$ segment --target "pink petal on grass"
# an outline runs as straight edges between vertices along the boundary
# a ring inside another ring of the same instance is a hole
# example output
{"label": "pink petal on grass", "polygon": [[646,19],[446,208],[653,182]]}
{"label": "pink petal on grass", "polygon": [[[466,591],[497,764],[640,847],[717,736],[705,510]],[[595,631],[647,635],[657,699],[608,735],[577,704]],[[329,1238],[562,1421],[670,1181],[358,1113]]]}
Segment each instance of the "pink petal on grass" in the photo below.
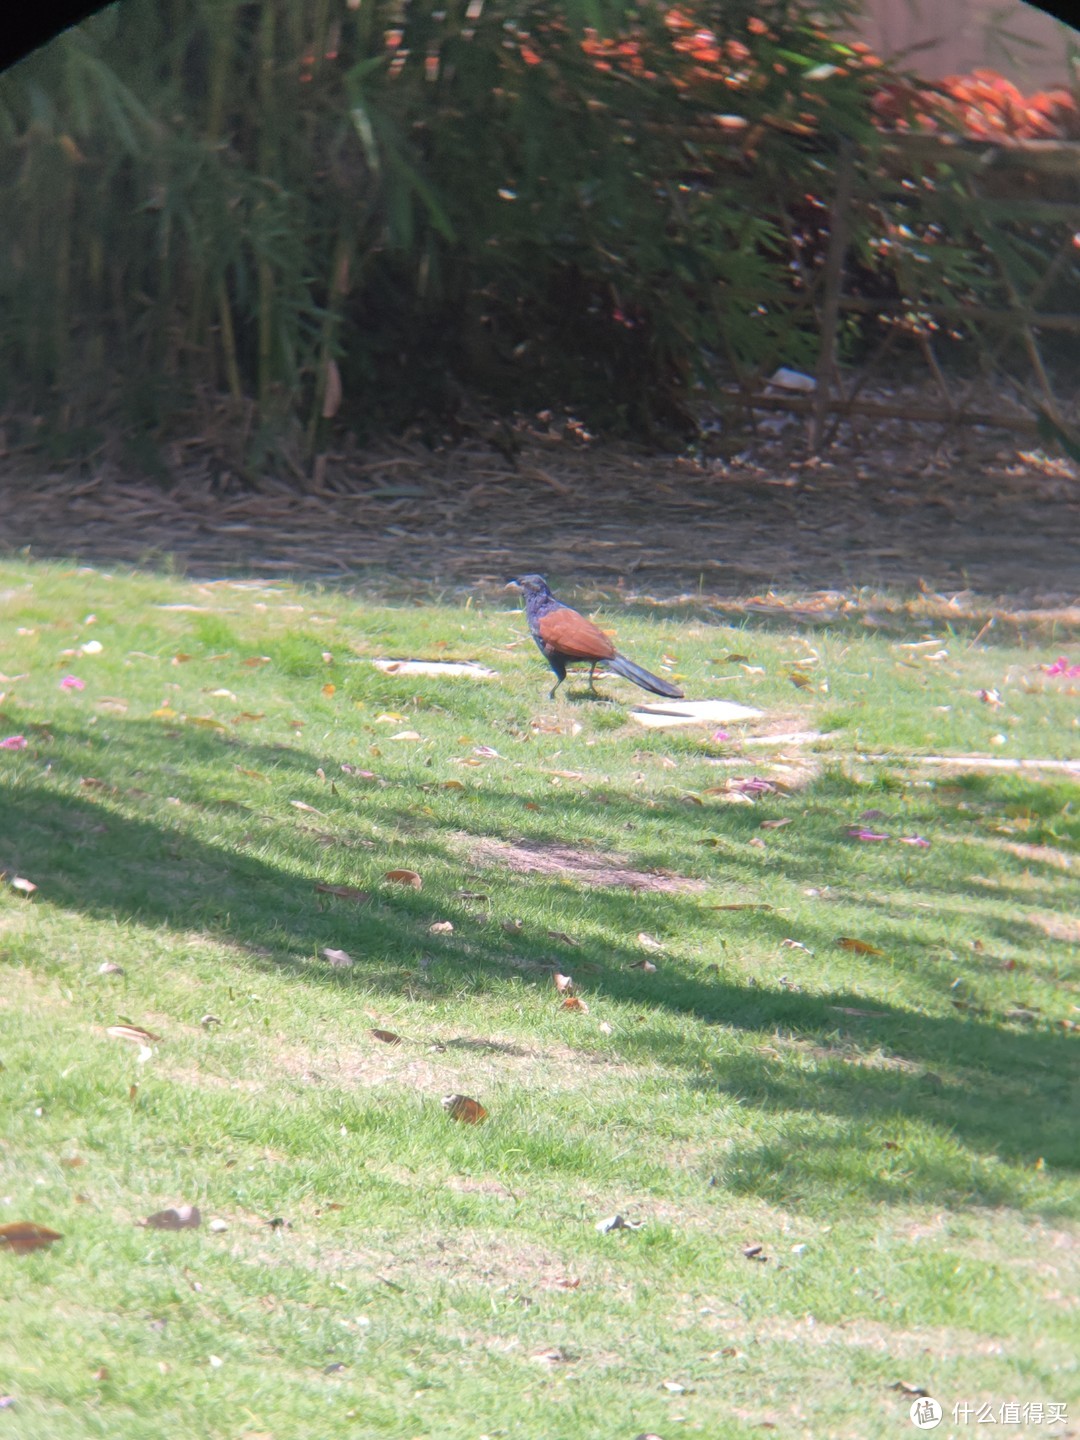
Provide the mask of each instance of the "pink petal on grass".
{"label": "pink petal on grass", "polygon": [[718,743],[727,741],[731,738],[729,733],[721,729],[717,729],[713,733],[710,738],[711,743]]}
{"label": "pink petal on grass", "polygon": [[12,735],[0,741],[0,749],[15,750],[21,750],[27,747],[28,742],[23,735]]}
{"label": "pink petal on grass", "polygon": [[1046,674],[1052,676],[1060,675],[1069,678],[1080,678],[1080,664],[1070,664],[1067,657],[1061,656],[1052,664],[1042,667]]}
{"label": "pink petal on grass", "polygon": [[911,845],[921,848],[930,848],[930,842],[923,837],[917,835],[908,837],[900,837],[900,843]]}
{"label": "pink petal on grass", "polygon": [[772,783],[758,776],[753,776],[731,782],[730,788],[740,793],[753,795],[773,792],[776,788]]}
{"label": "pink petal on grass", "polygon": [[889,840],[889,835],[872,831],[861,827],[852,827],[847,832],[849,837],[868,842],[879,842]]}
{"label": "pink petal on grass", "polygon": [[85,687],[85,681],[71,674],[63,676],[59,683],[61,689],[82,691]]}

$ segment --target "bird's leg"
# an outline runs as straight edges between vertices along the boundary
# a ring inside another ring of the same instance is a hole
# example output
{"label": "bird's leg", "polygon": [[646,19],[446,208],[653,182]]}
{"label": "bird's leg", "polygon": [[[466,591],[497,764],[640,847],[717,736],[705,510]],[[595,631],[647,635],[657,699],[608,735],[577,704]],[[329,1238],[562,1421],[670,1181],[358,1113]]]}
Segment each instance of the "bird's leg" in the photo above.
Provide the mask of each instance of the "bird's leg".
{"label": "bird's leg", "polygon": [[556,692],[565,678],[565,674],[559,678],[549,694],[549,699],[553,701],[555,698]]}
{"label": "bird's leg", "polygon": [[556,692],[566,678],[566,666],[565,662],[560,660],[556,661],[549,656],[548,659],[552,669],[557,677],[556,683],[549,695],[549,700],[554,700]]}
{"label": "bird's leg", "polygon": [[594,676],[598,661],[591,662],[589,677],[589,687],[590,691],[593,695],[597,694],[594,683]]}

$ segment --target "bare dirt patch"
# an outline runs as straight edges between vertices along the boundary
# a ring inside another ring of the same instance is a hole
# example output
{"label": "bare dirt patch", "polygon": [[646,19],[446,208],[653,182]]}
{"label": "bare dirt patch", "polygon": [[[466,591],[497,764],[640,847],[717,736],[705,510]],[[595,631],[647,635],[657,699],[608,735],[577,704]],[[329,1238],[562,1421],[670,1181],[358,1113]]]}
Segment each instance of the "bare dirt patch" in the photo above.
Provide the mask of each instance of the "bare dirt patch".
{"label": "bare dirt patch", "polygon": [[940,430],[877,424],[818,458],[807,457],[801,426],[779,439],[745,436],[742,454],[694,459],[617,444],[582,447],[523,434],[523,452],[510,462],[480,440],[431,450],[413,440],[389,441],[349,456],[325,457],[318,484],[265,480],[257,493],[238,491],[212,444],[195,438],[176,449],[169,465],[172,489],[104,463],[94,474],[34,476],[15,458],[0,466],[0,552],[83,559],[100,563],[167,564],[198,577],[237,574],[351,577],[368,569],[389,594],[503,580],[526,566],[543,569],[560,583],[699,601],[752,595],[768,609],[772,589],[821,593],[804,618],[820,623],[845,597],[829,593],[851,586],[1018,597],[1032,604],[1075,606],[1080,587],[1080,485],[1069,463],[1042,461],[1004,434],[974,433],[943,443]]}
{"label": "bare dirt patch", "polygon": [[644,871],[633,868],[625,856],[611,853],[603,854],[568,845],[529,841],[508,842],[484,839],[473,845],[469,863],[476,868],[499,866],[515,872],[547,875],[574,880],[593,886],[621,887],[639,891],[653,891],[673,893],[701,893],[708,888],[706,881],[660,871]]}
{"label": "bare dirt patch", "polygon": [[536,1084],[546,1092],[594,1087],[600,1078],[624,1081],[645,1071],[617,1059],[564,1045],[530,1047],[493,1037],[433,1034],[429,1036],[404,1036],[401,1044],[388,1046],[372,1038],[369,1046],[352,1046],[333,1052],[296,1047],[277,1047],[272,1058],[275,1072],[292,1075],[309,1083],[371,1089],[387,1086],[438,1099],[445,1094],[459,1092],[473,1094],[510,1081],[516,1088]]}

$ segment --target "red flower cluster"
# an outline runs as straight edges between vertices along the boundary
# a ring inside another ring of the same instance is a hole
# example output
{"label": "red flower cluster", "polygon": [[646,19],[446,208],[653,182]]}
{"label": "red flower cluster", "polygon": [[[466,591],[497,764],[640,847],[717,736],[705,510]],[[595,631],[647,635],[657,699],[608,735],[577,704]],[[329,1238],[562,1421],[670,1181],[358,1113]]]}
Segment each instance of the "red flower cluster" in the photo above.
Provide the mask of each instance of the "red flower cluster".
{"label": "red flower cluster", "polygon": [[894,81],[880,88],[872,103],[879,124],[886,128],[929,133],[959,133],[978,140],[1031,139],[1080,139],[1080,110],[1072,93],[1060,87],[1025,97],[1016,86],[995,71],[978,68],[968,75],[950,76],[939,82]]}

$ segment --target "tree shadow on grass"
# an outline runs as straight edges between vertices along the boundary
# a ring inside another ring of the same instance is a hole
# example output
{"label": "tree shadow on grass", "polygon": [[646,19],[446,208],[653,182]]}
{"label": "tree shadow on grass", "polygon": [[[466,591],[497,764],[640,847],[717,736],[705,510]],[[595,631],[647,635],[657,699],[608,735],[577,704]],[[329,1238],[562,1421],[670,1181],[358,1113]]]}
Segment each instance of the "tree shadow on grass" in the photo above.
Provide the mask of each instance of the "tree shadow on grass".
{"label": "tree shadow on grass", "polygon": [[[538,842],[586,830],[599,809],[594,798],[560,796],[559,820],[528,816],[512,791],[489,781],[454,818],[425,817],[419,780],[378,792],[380,822],[396,817],[408,839],[408,860],[431,877],[423,892],[380,885],[382,872],[403,857],[372,847],[368,790],[359,782],[335,795],[313,776],[320,759],[299,748],[228,742],[229,758],[248,771],[287,769],[295,778],[297,797],[324,813],[291,812],[273,795],[270,814],[225,794],[234,773],[222,766],[222,738],[187,728],[164,737],[160,727],[134,721],[116,724],[91,788],[80,783],[80,731],[49,744],[51,775],[12,786],[0,811],[0,860],[37,880],[37,902],[211,937],[241,948],[253,967],[287,972],[305,985],[364,986],[417,996],[458,993],[464,973],[481,989],[513,973],[519,981],[549,986],[553,963],[581,974],[592,996],[612,998],[640,1011],[640,1024],[620,1026],[617,1044],[623,1059],[659,1064],[679,1083],[781,1121],[784,1131],[736,1167],[733,1182],[768,1197],[797,1194],[822,1164],[818,1139],[806,1145],[798,1117],[833,1117],[858,1144],[869,1128],[920,1119],[972,1151],[926,1164],[906,1187],[888,1179],[860,1181],[873,1198],[996,1204],[1018,1200],[1007,1176],[990,1173],[994,1156],[1021,1166],[1080,1167],[1070,1116],[1077,1112],[1076,1041],[1054,1030],[1020,1031],[972,1014],[929,1014],[847,990],[816,994],[725,975],[722,962],[704,971],[666,961],[654,975],[639,970],[641,950],[606,937],[634,935],[655,917],[673,934],[701,920],[701,894],[642,894],[617,886],[566,887],[559,878],[492,867],[483,882],[511,915],[516,897],[537,889],[569,907],[586,905],[592,928],[607,931],[602,942],[583,931],[573,953],[546,935],[508,935],[481,921],[454,892],[469,878],[469,837],[529,837]],[[639,869],[682,862],[710,885],[764,894],[778,865],[786,879],[819,882],[840,853],[835,821],[807,834],[799,852],[765,856],[744,844],[759,822],[732,806],[708,816],[671,798],[643,811],[641,797],[608,794],[606,816],[656,826],[656,845],[634,855]],[[765,910],[732,917],[728,935],[778,948],[787,928],[782,914]],[[372,888],[375,898],[364,908],[315,890],[317,880]],[[799,937],[813,950],[836,942],[826,911],[802,926]],[[362,955],[354,970],[338,971],[310,963],[327,944]],[[715,1036],[682,1035],[656,1019],[666,1013],[717,1027]],[[942,908],[962,901],[964,875],[953,873],[934,892]],[[185,794],[174,799],[119,783],[122,777],[160,786],[171,777]],[[700,848],[702,829],[721,833],[723,853]],[[761,1046],[724,1045],[733,1031],[760,1038]],[[429,925],[451,916],[455,933],[432,938]],[[882,913],[883,935],[914,917]],[[220,817],[219,834],[207,836],[206,816]],[[926,971],[939,993],[945,980]]]}

